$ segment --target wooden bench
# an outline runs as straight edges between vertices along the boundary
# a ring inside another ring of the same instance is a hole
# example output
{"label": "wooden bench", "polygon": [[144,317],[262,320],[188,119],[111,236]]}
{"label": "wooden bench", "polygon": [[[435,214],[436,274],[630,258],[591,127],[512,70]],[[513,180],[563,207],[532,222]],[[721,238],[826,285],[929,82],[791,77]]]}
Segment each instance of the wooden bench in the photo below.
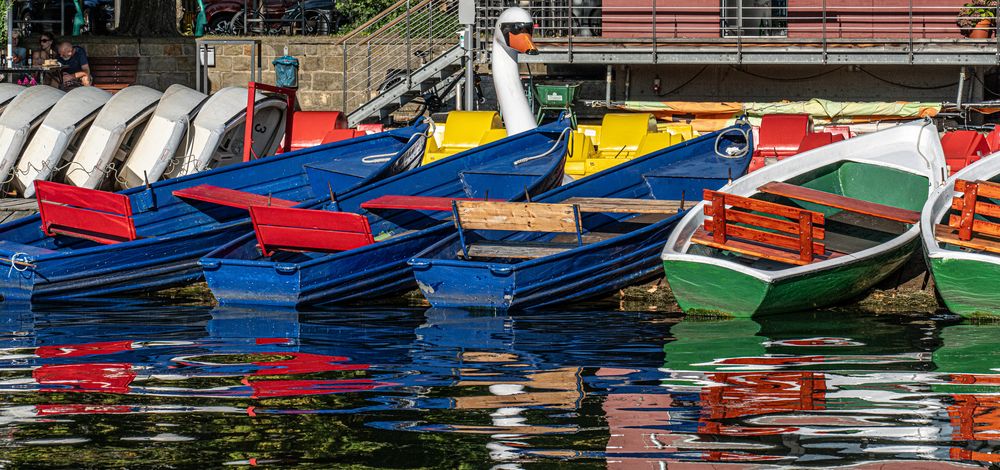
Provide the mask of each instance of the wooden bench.
{"label": "wooden bench", "polygon": [[[466,259],[479,258],[505,258],[528,259],[538,258],[565,251],[583,245],[582,226],[579,207],[571,204],[555,204],[514,202],[454,201],[453,206],[453,214],[462,249],[458,254]],[[576,235],[577,244],[555,243],[507,242],[487,241],[467,244],[465,230],[518,231],[561,233],[572,233]]]}
{"label": "wooden bench", "polygon": [[41,220],[43,233],[48,236],[62,235],[90,240],[102,244],[114,244],[138,239],[129,199],[124,195],[45,181],[35,181],[36,196]]}
{"label": "wooden bench", "polygon": [[916,224],[920,218],[919,212],[861,200],[781,182],[770,182],[758,188],[759,192],[817,204],[861,214],[909,224]]}
{"label": "wooden bench", "polygon": [[415,210],[446,211],[453,210],[452,201],[481,201],[484,199],[419,196],[384,195],[377,198],[362,203],[361,207],[367,210],[380,209]]}
{"label": "wooden bench", "polygon": [[93,81],[94,86],[105,90],[114,93],[136,83],[138,71],[139,57],[88,57],[90,71]]}
{"label": "wooden bench", "polygon": [[299,204],[298,202],[287,200],[209,185],[203,184],[171,192],[176,197],[249,210],[251,206],[270,206],[290,208]]}
{"label": "wooden bench", "polygon": [[840,254],[829,252],[821,241],[825,239],[824,215],[817,212],[705,189],[704,199],[712,204],[703,206],[706,217],[704,226],[696,231],[691,242],[726,251],[793,265],[807,265],[819,259],[829,259]]}
{"label": "wooden bench", "polygon": [[363,216],[352,213],[279,207],[251,206],[249,209],[253,226],[262,254],[269,257],[277,251],[306,252],[333,252],[344,251],[373,244],[374,240],[368,220]]}
{"label": "wooden bench", "polygon": [[958,179],[955,183],[955,191],[963,193],[961,197],[953,197],[951,208],[958,214],[949,214],[947,225],[935,224],[935,236],[938,241],[972,249],[994,253],[1000,253],[1000,223],[990,221],[985,218],[1000,218],[1000,206],[989,202],[979,200],[980,197],[990,199],[1000,199],[1000,184],[984,181],[972,182]]}

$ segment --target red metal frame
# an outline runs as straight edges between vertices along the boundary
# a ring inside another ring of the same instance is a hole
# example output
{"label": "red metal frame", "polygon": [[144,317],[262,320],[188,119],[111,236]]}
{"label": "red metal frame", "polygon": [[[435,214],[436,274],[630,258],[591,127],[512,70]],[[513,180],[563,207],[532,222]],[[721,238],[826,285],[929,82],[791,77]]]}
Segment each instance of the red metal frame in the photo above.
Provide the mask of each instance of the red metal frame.
{"label": "red metal frame", "polygon": [[243,161],[247,162],[254,158],[260,158],[253,154],[253,126],[255,107],[256,102],[255,97],[257,90],[267,92],[281,94],[285,96],[287,105],[286,110],[286,124],[284,140],[282,148],[282,152],[287,152],[291,150],[292,138],[292,132],[294,121],[294,108],[295,104],[296,90],[291,88],[279,87],[261,83],[253,82],[249,82],[247,87],[248,89],[248,98],[246,122],[244,138]]}

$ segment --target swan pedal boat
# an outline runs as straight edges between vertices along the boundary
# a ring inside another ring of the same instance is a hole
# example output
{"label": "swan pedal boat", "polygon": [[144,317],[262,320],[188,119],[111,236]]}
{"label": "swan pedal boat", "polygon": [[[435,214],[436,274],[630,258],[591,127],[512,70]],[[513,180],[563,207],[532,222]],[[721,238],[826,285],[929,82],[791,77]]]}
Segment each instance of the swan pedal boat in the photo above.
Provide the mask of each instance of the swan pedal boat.
{"label": "swan pedal boat", "polygon": [[715,192],[706,190],[705,200],[687,214],[667,241],[662,254],[666,279],[681,308],[687,313],[742,317],[762,314],[799,311],[827,307],[860,295],[900,267],[913,253],[919,242],[919,211],[931,193],[943,183],[946,168],[942,149],[933,123],[920,121],[817,148],[758,170]]}
{"label": "swan pedal boat", "polygon": [[[456,227],[448,227],[451,236],[410,260],[418,286],[433,307],[493,308],[500,309],[543,307],[607,294],[662,275],[659,255],[667,236],[689,207],[695,206],[704,189],[716,189],[745,174],[753,151],[749,125],[728,128],[628,161],[547,192],[528,204],[457,201],[454,216]],[[728,147],[739,151],[730,158],[725,151]]]}
{"label": "swan pedal boat", "polygon": [[448,221],[452,200],[468,198],[508,201],[542,193],[561,184],[571,128],[565,118],[556,122],[462,152],[414,170],[338,196],[333,203],[323,205],[322,210],[292,211],[275,208],[253,208],[254,231],[212,252],[201,260],[207,283],[221,305],[263,305],[286,308],[307,305],[354,302],[405,292],[417,287],[407,260],[448,235],[452,223]]}
{"label": "swan pedal boat", "polygon": [[931,196],[921,214],[922,239],[928,266],[933,276],[937,290],[948,310],[967,318],[1000,316],[1000,291],[996,287],[1000,272],[1000,207],[1000,159],[994,153],[953,174],[942,187]]}
{"label": "swan pedal boat", "polygon": [[415,126],[310,148],[113,193],[42,181],[35,181],[40,214],[0,226],[0,263],[9,264],[8,276],[0,276],[0,293],[4,300],[55,300],[150,290],[200,280],[199,257],[250,230],[248,208],[251,204],[311,207],[339,192],[344,192],[416,166],[422,157],[428,124],[420,123]]}

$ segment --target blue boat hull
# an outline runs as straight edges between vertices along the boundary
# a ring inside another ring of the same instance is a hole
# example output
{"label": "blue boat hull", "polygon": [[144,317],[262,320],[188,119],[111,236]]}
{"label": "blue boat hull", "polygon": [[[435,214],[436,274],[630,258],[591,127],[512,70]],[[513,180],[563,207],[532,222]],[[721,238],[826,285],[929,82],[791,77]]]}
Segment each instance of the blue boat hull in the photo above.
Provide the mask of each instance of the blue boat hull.
{"label": "blue boat hull", "polygon": [[[262,305],[287,308],[308,305],[348,303],[388,296],[411,290],[416,287],[408,260],[447,236],[453,230],[451,222],[443,222],[451,213],[428,211],[391,211],[386,217],[398,216],[410,223],[408,212],[432,221],[429,226],[385,239],[364,247],[332,254],[315,254],[310,260],[293,262],[262,258],[256,249],[254,234],[248,234],[202,258],[206,281],[220,304],[230,306]],[[553,128],[563,146],[563,151],[528,165],[530,169],[518,169],[516,164],[505,174],[496,169],[498,164],[513,162],[535,151],[510,143],[527,137],[514,137],[450,157],[418,170],[391,178],[338,199],[338,209],[367,215],[376,234],[381,227],[401,231],[407,229],[389,224],[386,219],[360,208],[360,203],[384,195],[399,195],[449,197],[481,197],[488,193],[490,198],[511,199],[523,198],[524,194],[538,195],[561,184],[565,154],[565,142],[559,128]],[[552,141],[539,138],[542,132],[537,132],[532,141],[535,148],[548,148]]]}
{"label": "blue boat hull", "polygon": [[[140,240],[104,245],[65,236],[49,237],[41,232],[39,215],[0,226],[0,262],[13,265],[6,276],[0,274],[0,295],[5,300],[60,300],[148,291],[194,282],[203,276],[197,259],[251,230],[247,211],[240,209],[181,199],[172,195],[173,191],[206,184],[301,202],[301,208],[317,205],[332,193],[347,192],[406,169],[422,155],[422,139],[413,139],[425,132],[426,124],[414,127],[322,146],[156,183],[146,188],[136,188],[124,191],[129,196]],[[364,161],[363,156],[380,155],[379,161]]]}
{"label": "blue boat hull", "polygon": [[[603,228],[615,233],[613,237],[543,257],[526,260],[466,260],[458,257],[463,247],[454,227],[450,227],[451,236],[417,255],[410,263],[420,290],[432,306],[450,308],[525,309],[549,307],[564,303],[609,295],[627,286],[654,279],[662,275],[661,250],[670,233],[686,211],[681,211],[650,223],[631,222],[633,215],[593,213],[584,214],[583,226]],[[698,200],[704,189],[715,189],[744,174],[747,168],[753,145],[747,145],[744,156],[729,159],[715,156],[718,134],[709,134],[698,139],[639,158],[553,190],[534,199],[535,202],[557,203],[573,197],[619,198],[659,200]],[[549,241],[550,235],[531,232],[501,233],[486,231],[466,231],[466,238],[516,243]],[[731,129],[719,139],[735,136],[735,129]]]}
{"label": "blue boat hull", "polygon": [[[482,263],[457,260],[438,260],[414,259],[411,263],[416,281],[425,298],[435,307],[514,309],[540,308],[602,296],[620,289],[662,276],[662,262],[659,257],[666,239],[680,217],[675,216],[657,224],[621,237],[523,263]],[[434,248],[456,253],[461,249],[456,235],[447,239],[445,245]]]}

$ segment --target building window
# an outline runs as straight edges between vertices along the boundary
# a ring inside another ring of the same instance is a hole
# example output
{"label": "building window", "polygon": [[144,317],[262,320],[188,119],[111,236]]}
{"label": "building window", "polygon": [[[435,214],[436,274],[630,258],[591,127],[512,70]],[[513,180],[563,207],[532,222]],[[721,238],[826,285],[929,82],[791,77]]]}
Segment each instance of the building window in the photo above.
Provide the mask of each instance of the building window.
{"label": "building window", "polygon": [[721,9],[722,36],[727,37],[735,37],[741,35],[745,37],[770,37],[787,35],[787,0],[722,0]]}

